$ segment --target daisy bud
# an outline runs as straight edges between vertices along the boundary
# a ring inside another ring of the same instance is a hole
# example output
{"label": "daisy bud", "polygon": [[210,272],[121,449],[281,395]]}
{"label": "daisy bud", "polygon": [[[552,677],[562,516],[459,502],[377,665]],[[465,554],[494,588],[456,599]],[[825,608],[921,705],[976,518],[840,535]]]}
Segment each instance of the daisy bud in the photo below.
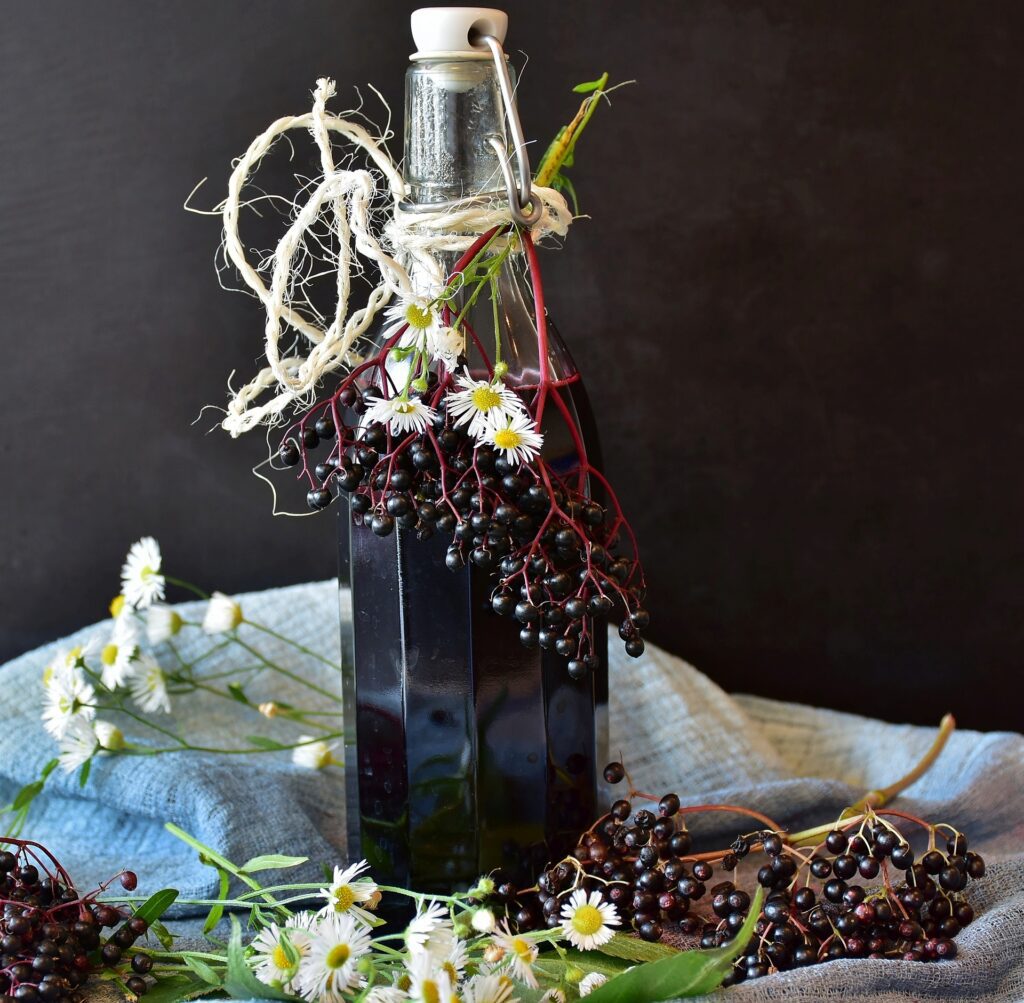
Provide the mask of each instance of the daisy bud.
{"label": "daisy bud", "polygon": [[495,380],[502,379],[508,374],[509,369],[508,364],[503,361],[499,361],[495,363],[493,371]]}
{"label": "daisy bud", "polygon": [[311,736],[300,736],[299,742],[303,743],[292,750],[292,761],[297,765],[312,769],[322,769],[330,765],[340,765],[333,754],[334,747],[323,740],[313,741]]}
{"label": "daisy bud", "polygon": [[102,748],[107,751],[116,752],[124,749],[125,743],[124,735],[118,727],[108,722],[102,721],[96,721],[94,727],[96,738]]}
{"label": "daisy bud", "polygon": [[225,633],[238,627],[244,621],[241,606],[223,592],[215,591],[211,597],[202,625],[204,632],[211,634]]}
{"label": "daisy bud", "polygon": [[271,719],[277,716],[279,710],[278,703],[271,701],[260,703],[258,709],[263,716],[269,719]]}
{"label": "daisy bud", "polygon": [[608,980],[607,976],[597,972],[593,972],[585,977],[579,984],[578,988],[581,998],[587,996],[596,989],[604,985]]}
{"label": "daisy bud", "polygon": [[572,983],[578,983],[583,979],[586,973],[578,967],[573,965],[568,965],[565,971],[565,976],[566,980]]}
{"label": "daisy bud", "polygon": [[491,943],[485,949],[483,955],[484,960],[491,964],[497,964],[505,957],[505,950],[498,944]]}
{"label": "daisy bud", "polygon": [[470,891],[469,895],[473,898],[485,899],[494,893],[495,885],[493,879],[488,876],[480,877],[475,887]]}
{"label": "daisy bud", "polygon": [[119,594],[110,601],[109,608],[108,606],[111,617],[115,619],[120,616],[125,606],[126,600],[125,596],[123,594]]}
{"label": "daisy bud", "polygon": [[380,890],[377,890],[362,904],[367,908],[371,910],[376,910],[378,907],[382,899],[382,894]]}
{"label": "daisy bud", "polygon": [[425,393],[428,388],[428,383],[426,379],[422,377],[420,377],[412,381],[411,388],[418,393]]}
{"label": "daisy bud", "polygon": [[475,911],[472,917],[471,923],[473,930],[481,934],[490,934],[496,927],[497,923],[495,915],[491,909],[487,908],[482,908]]}
{"label": "daisy bud", "polygon": [[150,643],[156,645],[168,640],[181,630],[183,623],[181,616],[169,606],[157,604],[150,607],[147,612],[147,636]]}

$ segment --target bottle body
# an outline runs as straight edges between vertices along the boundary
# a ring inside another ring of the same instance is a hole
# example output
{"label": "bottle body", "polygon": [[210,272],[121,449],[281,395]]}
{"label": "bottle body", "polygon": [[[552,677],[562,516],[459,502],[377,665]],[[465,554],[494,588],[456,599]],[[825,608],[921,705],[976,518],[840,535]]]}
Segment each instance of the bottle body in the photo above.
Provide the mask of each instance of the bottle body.
{"label": "bottle body", "polygon": [[[446,562],[451,535],[439,532],[422,540],[411,529],[380,538],[342,507],[339,542],[350,582],[351,617],[342,616],[349,856],[368,858],[379,880],[437,892],[472,884],[480,875],[500,866],[515,881],[532,878],[545,862],[565,854],[595,814],[596,773],[606,739],[607,671],[604,624],[591,624],[596,640],[595,669],[579,681],[566,673],[566,658],[551,650],[521,645],[518,625],[492,611],[495,576],[470,562],[452,572]],[[489,189],[498,175],[486,134],[502,129],[501,106],[492,66],[483,59],[425,61],[410,68],[407,92],[406,171],[413,197],[429,203]],[[494,350],[474,335],[467,338],[463,370],[474,379],[487,379],[500,350],[508,385],[528,396],[542,369],[533,299],[522,253],[510,249],[490,283],[488,296],[454,301],[468,332],[494,332]],[[565,413],[549,409],[542,424],[544,460],[557,475],[571,478],[583,459],[598,460],[592,413],[571,356],[552,327],[546,338],[546,371],[564,386]],[[458,255],[441,253],[440,264],[449,271]]]}

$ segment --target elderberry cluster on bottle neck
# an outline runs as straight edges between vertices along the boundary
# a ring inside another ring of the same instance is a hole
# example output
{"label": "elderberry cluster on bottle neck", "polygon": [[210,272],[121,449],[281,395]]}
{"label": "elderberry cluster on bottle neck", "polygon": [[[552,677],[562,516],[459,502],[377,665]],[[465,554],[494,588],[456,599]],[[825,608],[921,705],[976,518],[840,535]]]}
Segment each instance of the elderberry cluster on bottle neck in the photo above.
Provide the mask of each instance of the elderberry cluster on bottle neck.
{"label": "elderberry cluster on bottle neck", "polygon": [[[640,603],[644,592],[638,561],[618,554],[620,529],[572,476],[560,479],[537,463],[518,465],[475,441],[441,413],[432,427],[402,436],[377,423],[359,424],[375,391],[349,383],[326,405],[319,405],[285,434],[277,458],[288,468],[300,465],[311,485],[306,501],[314,511],[328,507],[339,493],[347,493],[353,520],[383,538],[398,530],[414,532],[420,541],[439,533],[452,537],[444,560],[453,573],[470,566],[497,579],[491,607],[518,622],[520,642],[526,647],[551,650],[568,659],[568,674],[581,680],[596,666],[595,629],[618,605],[625,613],[619,629],[627,653],[638,658],[644,651],[643,633],[651,619]],[[324,457],[313,465],[311,453],[324,443],[331,443]],[[430,390],[437,390],[437,375],[432,374]]]}
{"label": "elderberry cluster on bottle neck", "polygon": [[[90,975],[108,969],[127,975],[126,985],[136,997],[145,993],[150,986],[145,977],[153,967],[151,957],[133,946],[149,927],[140,917],[126,917],[117,909],[80,895],[58,866],[48,867],[49,859],[24,841],[2,838],[0,844],[12,848],[0,850],[0,899],[4,902],[0,919],[0,1003],[83,1003],[85,985]],[[135,888],[135,875],[125,871],[120,877],[124,888]],[[110,934],[104,939],[103,928],[111,928]]]}

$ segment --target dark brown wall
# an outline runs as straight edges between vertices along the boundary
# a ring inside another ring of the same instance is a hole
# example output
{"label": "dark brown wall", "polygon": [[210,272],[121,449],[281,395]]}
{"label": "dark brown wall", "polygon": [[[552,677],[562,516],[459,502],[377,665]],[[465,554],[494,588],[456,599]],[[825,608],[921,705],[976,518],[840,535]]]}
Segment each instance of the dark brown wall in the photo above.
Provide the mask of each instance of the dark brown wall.
{"label": "dark brown wall", "polygon": [[[549,299],[598,403],[608,467],[646,547],[656,640],[688,657],[725,686],[897,718],[932,722],[949,706],[975,727],[1021,727],[1022,561],[1021,265],[1024,6],[1013,1],[926,0],[532,4],[512,2],[509,45],[531,54],[519,95],[528,134],[544,141],[573,109],[568,87],[605,69],[639,84],[620,92],[579,147],[577,185],[590,220],[576,225],[564,251],[546,256]],[[219,199],[232,159],[270,118],[304,110],[316,76],[335,75],[341,91],[372,80],[399,110],[410,3],[242,0],[78,3],[7,0],[0,25],[0,272],[3,340],[0,655],[12,655],[102,615],[126,544],[146,531],[159,537],[175,572],[232,591],[330,575],[334,568],[332,519],[272,520],[266,492],[248,473],[260,447],[191,424],[203,404],[222,402],[227,372],[254,364],[262,333],[255,302],[219,291],[213,270],[218,224],[180,208],[196,181],[211,178],[199,201]]]}

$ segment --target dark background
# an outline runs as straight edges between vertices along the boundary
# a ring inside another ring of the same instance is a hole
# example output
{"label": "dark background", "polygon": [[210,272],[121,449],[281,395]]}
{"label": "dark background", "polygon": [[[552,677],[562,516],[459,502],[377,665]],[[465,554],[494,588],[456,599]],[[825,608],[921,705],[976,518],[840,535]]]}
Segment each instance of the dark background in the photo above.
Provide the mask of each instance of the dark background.
{"label": "dark background", "polygon": [[[509,49],[530,52],[519,95],[527,135],[545,142],[575,108],[570,86],[604,71],[640,82],[618,93],[579,146],[576,181],[586,213],[561,252],[545,257],[550,304],[597,401],[608,469],[646,549],[654,640],[685,656],[727,688],[928,723],[951,707],[967,726],[1021,728],[1022,585],[1021,226],[1024,4],[959,0],[600,3],[510,3]],[[219,222],[181,210],[196,181],[209,177],[196,202],[207,207],[221,198],[232,160],[273,117],[306,111],[317,75],[336,76],[342,96],[372,80],[400,117],[411,3],[267,0],[50,2],[6,0],[0,27],[0,272],[3,340],[0,657],[13,655],[104,615],[126,545],[146,532],[159,537],[170,572],[232,592],[331,575],[335,568],[333,519],[273,520],[267,492],[249,473],[263,446],[192,424],[203,404],[224,402],[227,373],[254,369],[263,334],[256,301],[220,291],[213,269]]]}

